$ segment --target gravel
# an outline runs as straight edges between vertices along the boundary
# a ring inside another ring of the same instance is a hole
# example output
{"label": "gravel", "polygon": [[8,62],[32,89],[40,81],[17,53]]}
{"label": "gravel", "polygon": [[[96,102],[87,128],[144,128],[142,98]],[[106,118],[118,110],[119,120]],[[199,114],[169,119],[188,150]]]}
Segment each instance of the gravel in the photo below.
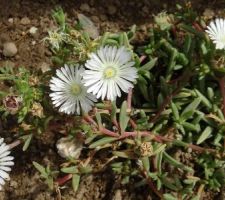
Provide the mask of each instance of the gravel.
{"label": "gravel", "polygon": [[17,49],[16,45],[14,44],[16,43],[10,42],[5,42],[3,45],[3,55],[7,57],[12,57],[16,55],[18,50]]}

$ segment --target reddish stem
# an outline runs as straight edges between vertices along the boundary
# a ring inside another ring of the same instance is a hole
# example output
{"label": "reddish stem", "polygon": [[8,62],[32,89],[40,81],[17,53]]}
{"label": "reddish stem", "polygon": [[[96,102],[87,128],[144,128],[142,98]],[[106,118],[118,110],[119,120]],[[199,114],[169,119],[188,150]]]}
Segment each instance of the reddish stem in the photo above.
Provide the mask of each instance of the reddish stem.
{"label": "reddish stem", "polygon": [[140,62],[141,63],[148,57],[146,55],[143,55],[139,58]]}
{"label": "reddish stem", "polygon": [[203,30],[201,26],[199,26],[201,25],[196,22],[194,22],[193,25],[196,30],[202,32]]}
{"label": "reddish stem", "polygon": [[119,134],[109,130],[103,127],[100,127],[99,130],[100,132],[105,134],[106,135],[113,137],[117,137],[117,139],[120,135]]}
{"label": "reddish stem", "polygon": [[147,174],[146,171],[141,170],[141,173],[144,178],[146,178],[147,182],[149,186],[156,195],[161,199],[163,199],[163,195],[159,192],[153,183],[151,179]]}
{"label": "reddish stem", "polygon": [[161,114],[169,103],[170,103],[173,97],[177,95],[184,85],[186,83],[187,83],[190,78],[192,74],[191,72],[187,71],[186,70],[180,78],[177,78],[177,80],[179,80],[177,84],[178,84],[177,88],[169,95],[166,98],[161,106],[159,110],[156,114],[151,120],[150,118],[150,123],[154,123],[159,118]]}
{"label": "reddish stem", "polygon": [[118,129],[119,129],[119,125],[116,119],[113,119],[112,121],[113,123],[117,128]]}
{"label": "reddish stem", "polygon": [[18,140],[15,141],[10,144],[8,144],[10,150],[11,149],[12,149],[17,146],[21,144],[22,142],[22,141],[18,139]]}
{"label": "reddish stem", "polygon": [[56,181],[58,185],[62,185],[66,183],[64,182],[66,182],[72,178],[72,174],[69,174],[61,178],[58,178]]}
{"label": "reddish stem", "polygon": [[135,129],[137,128],[137,126],[133,119],[130,118],[129,123],[130,121],[130,123],[134,130]]}
{"label": "reddish stem", "polygon": [[98,126],[96,122],[88,115],[87,114],[83,116],[83,119],[88,122],[94,124],[92,125]]}
{"label": "reddish stem", "polygon": [[138,132],[125,132],[121,135],[119,139],[121,139],[129,137],[144,136],[150,136],[151,132],[145,131],[142,131]]}

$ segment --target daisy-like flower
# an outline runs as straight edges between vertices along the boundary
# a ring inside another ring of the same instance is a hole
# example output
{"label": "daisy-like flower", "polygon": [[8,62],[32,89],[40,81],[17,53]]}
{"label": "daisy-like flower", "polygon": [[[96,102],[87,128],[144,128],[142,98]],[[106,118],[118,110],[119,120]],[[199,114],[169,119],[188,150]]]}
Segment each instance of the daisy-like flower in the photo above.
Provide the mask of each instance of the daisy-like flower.
{"label": "daisy-like flower", "polygon": [[124,46],[119,48],[115,46],[106,46],[101,48],[95,53],[91,53],[90,58],[85,65],[87,69],[84,73],[83,76],[84,81],[84,85],[88,87],[88,92],[92,92],[95,95],[97,95],[97,98],[102,98],[102,100],[106,98],[111,101],[115,100],[117,96],[120,97],[121,95],[121,90],[126,93],[128,93],[129,88],[133,88],[133,83],[137,77],[137,72],[136,68],[132,67],[134,64],[134,62],[130,60],[132,59],[132,55]]}
{"label": "daisy-like flower", "polygon": [[210,38],[216,46],[216,49],[225,49],[225,19],[217,19],[214,21],[210,22],[209,26],[207,26],[207,30],[206,31],[209,35]]}
{"label": "daisy-like flower", "polygon": [[9,149],[11,148],[6,144],[4,143],[4,139],[2,138],[0,138],[0,190],[1,190],[3,185],[5,184],[5,180],[9,180],[9,176],[8,172],[12,171],[11,170],[11,166],[15,165],[14,164],[14,162],[12,161],[14,158],[13,156],[9,156],[10,152]]}
{"label": "daisy-like flower", "polygon": [[50,89],[53,91],[50,94],[51,100],[52,98],[53,103],[56,107],[60,107],[58,111],[68,114],[80,114],[82,109],[85,113],[92,109],[92,105],[93,107],[95,100],[96,102],[96,98],[94,95],[87,93],[87,88],[83,85],[82,80],[81,74],[85,71],[83,67],[75,66],[70,66],[64,65],[66,66],[62,67],[56,71],[56,73],[57,77],[53,77],[50,81]]}

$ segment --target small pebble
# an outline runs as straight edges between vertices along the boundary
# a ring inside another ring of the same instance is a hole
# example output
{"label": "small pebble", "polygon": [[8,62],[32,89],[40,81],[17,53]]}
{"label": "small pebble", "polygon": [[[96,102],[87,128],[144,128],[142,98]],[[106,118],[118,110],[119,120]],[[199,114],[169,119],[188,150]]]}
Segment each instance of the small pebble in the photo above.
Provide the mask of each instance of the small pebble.
{"label": "small pebble", "polygon": [[12,24],[14,21],[14,19],[13,18],[9,18],[8,21],[8,22]]}
{"label": "small pebble", "polygon": [[44,62],[42,63],[41,63],[39,68],[41,69],[42,73],[44,73],[51,70],[50,65],[48,63]]}
{"label": "small pebble", "polygon": [[109,15],[113,15],[117,12],[117,8],[113,5],[109,5],[107,8],[108,12]]}
{"label": "small pebble", "polygon": [[107,21],[107,16],[102,14],[101,16],[100,14],[100,19],[103,21]]}
{"label": "small pebble", "polygon": [[93,22],[98,23],[99,21],[99,20],[98,16],[92,16],[91,19]]}
{"label": "small pebble", "polygon": [[32,41],[31,44],[34,46],[36,43],[36,41]]}
{"label": "small pebble", "polygon": [[88,12],[90,11],[90,7],[87,3],[83,3],[82,5],[81,3],[80,9],[81,11]]}
{"label": "small pebble", "polygon": [[29,33],[32,35],[36,34],[38,30],[39,29],[33,26],[29,29]]}
{"label": "small pebble", "polygon": [[28,17],[23,17],[25,18],[22,18],[20,22],[22,25],[26,25],[30,24],[31,21],[30,20]]}
{"label": "small pebble", "polygon": [[3,44],[3,55],[7,57],[12,57],[16,55],[18,50],[17,49],[16,45],[14,44],[16,43],[11,42],[7,42]]}

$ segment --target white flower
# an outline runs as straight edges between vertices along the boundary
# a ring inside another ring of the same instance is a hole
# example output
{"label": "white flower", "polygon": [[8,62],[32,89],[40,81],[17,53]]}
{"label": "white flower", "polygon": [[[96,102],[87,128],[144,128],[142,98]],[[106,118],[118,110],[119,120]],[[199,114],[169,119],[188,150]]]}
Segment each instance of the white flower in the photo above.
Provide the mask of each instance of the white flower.
{"label": "white flower", "polygon": [[126,47],[121,47],[119,48],[110,46],[106,46],[101,48],[95,53],[91,53],[90,58],[85,65],[88,70],[85,70],[83,77],[84,81],[84,85],[88,87],[88,92],[91,92],[99,98],[105,99],[105,96],[109,100],[115,100],[117,96],[120,97],[121,95],[121,90],[126,93],[128,93],[129,88],[133,88],[133,83],[137,77],[137,72],[136,68],[132,67],[134,63],[131,59],[133,55],[124,48]]}
{"label": "white flower", "polygon": [[225,49],[225,20],[223,19],[216,19],[216,20],[211,22],[207,28],[206,32],[208,33],[210,38],[213,42],[215,45],[216,43],[216,49]]}
{"label": "white flower", "polygon": [[87,112],[92,109],[92,105],[93,106],[96,99],[94,95],[87,93],[87,88],[83,85],[82,80],[81,74],[83,73],[84,69],[83,67],[75,66],[68,66],[66,65],[59,70],[56,71],[56,73],[57,77],[53,77],[50,81],[50,88],[52,91],[51,95],[50,93],[51,100],[52,98],[53,103],[56,107],[60,107],[58,111],[68,114],[73,114],[75,113],[80,114],[82,110],[86,112]]}
{"label": "white flower", "polygon": [[0,138],[0,190],[1,190],[3,185],[5,184],[5,180],[9,180],[9,176],[8,172],[11,171],[11,166],[15,165],[14,164],[14,162],[12,161],[14,158],[13,156],[9,156],[10,152],[9,149],[10,147],[4,143],[4,139],[2,138]]}

